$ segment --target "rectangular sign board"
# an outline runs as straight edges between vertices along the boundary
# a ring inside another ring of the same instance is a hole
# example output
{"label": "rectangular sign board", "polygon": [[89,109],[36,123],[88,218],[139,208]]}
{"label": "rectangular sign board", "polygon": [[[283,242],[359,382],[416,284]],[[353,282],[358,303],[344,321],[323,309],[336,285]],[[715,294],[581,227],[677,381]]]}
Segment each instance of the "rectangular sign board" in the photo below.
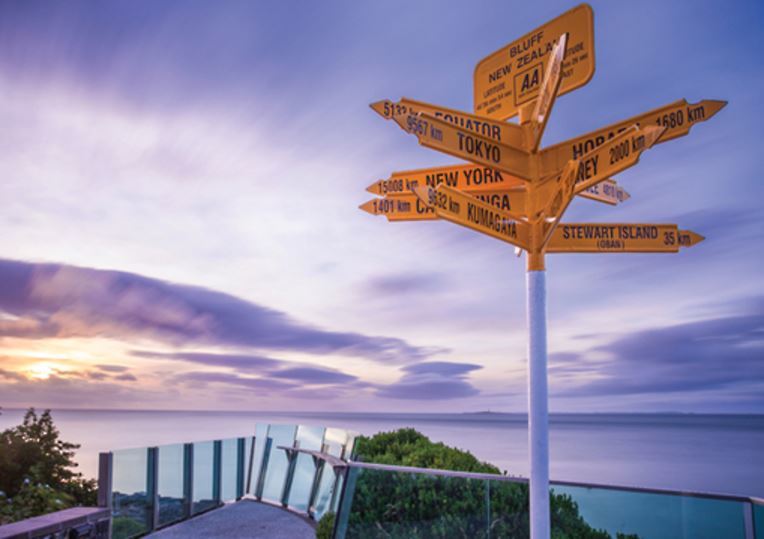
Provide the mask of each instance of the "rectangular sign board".
{"label": "rectangular sign board", "polygon": [[594,74],[595,66],[593,16],[592,8],[586,4],[581,4],[493,53],[480,61],[474,70],[473,83],[474,114],[501,120],[505,120],[517,115],[520,107],[538,97],[544,72],[555,42],[562,34],[569,33],[565,59],[562,66],[561,80],[558,95],[562,95],[587,83]]}
{"label": "rectangular sign board", "polygon": [[554,231],[546,247],[546,253],[583,253],[626,252],[647,253],[676,252],[682,247],[690,247],[702,241],[703,237],[691,231],[680,231],[675,224],[629,224],[607,223],[561,223]]}

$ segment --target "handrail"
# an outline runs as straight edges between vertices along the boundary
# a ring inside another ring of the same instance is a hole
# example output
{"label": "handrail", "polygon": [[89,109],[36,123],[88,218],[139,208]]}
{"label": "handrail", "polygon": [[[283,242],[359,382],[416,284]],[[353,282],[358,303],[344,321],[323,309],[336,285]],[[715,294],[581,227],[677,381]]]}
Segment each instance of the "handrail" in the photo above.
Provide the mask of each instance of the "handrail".
{"label": "handrail", "polygon": [[[347,466],[351,468],[358,468],[405,473],[412,473],[468,479],[485,480],[516,483],[527,483],[529,479],[519,476],[512,476],[497,474],[457,471],[373,463],[354,461],[348,461]],[[740,502],[749,502],[758,505],[764,505],[764,499],[754,497],[717,493],[666,489],[617,485],[551,480],[550,484],[554,485],[615,490],[703,498],[722,499]]]}
{"label": "handrail", "polygon": [[520,483],[528,483],[527,478],[496,474],[473,472],[456,471],[439,469],[392,465],[354,461],[348,461],[347,465],[352,468],[360,468],[384,471],[412,473],[416,473],[439,476],[456,477],[466,479],[489,480],[502,481]]}
{"label": "handrail", "polygon": [[309,455],[316,459],[324,461],[336,470],[344,468],[348,466],[348,462],[338,457],[320,451],[304,449],[290,446],[277,446],[277,448],[286,451],[288,454],[293,453],[300,453]]}

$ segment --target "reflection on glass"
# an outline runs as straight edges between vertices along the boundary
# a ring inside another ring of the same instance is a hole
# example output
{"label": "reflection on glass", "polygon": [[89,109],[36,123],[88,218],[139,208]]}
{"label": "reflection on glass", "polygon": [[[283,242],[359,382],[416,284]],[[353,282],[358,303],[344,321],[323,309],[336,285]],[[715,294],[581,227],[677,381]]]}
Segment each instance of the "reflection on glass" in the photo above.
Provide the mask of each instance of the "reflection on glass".
{"label": "reflection on glass", "polygon": [[296,426],[290,425],[271,425],[268,432],[268,437],[272,440],[270,450],[267,456],[267,469],[264,470],[265,474],[262,494],[262,498],[275,503],[280,503],[283,490],[288,463],[287,457],[285,451],[277,448],[280,446],[292,446],[295,439],[296,430]]}
{"label": "reflection on glass", "polygon": [[112,491],[113,539],[121,539],[131,537],[148,531],[150,508],[147,492],[147,448],[113,451]]}
{"label": "reflection on glass", "polygon": [[218,504],[214,500],[213,477],[213,462],[214,446],[213,442],[198,442],[193,444],[193,500],[192,513],[196,514],[211,508]]}
{"label": "reflection on glass", "polygon": [[222,440],[222,447],[221,454],[222,458],[221,469],[221,501],[225,502],[237,499],[237,476],[238,454],[238,439]]}
{"label": "reflection on glass", "polygon": [[158,447],[158,471],[157,482],[159,502],[159,517],[158,526],[163,526],[182,519],[184,514],[183,472],[184,452],[182,443],[172,445]]}
{"label": "reflection on glass", "polygon": [[728,500],[634,491],[554,485],[552,490],[558,494],[564,494],[577,504],[581,516],[588,525],[598,529],[603,529],[615,537],[616,533],[635,534],[641,538],[670,539],[720,539],[745,537],[745,527],[742,502]]}
{"label": "reflection on glass", "polygon": [[[288,505],[294,509],[303,512],[307,512],[311,490],[316,471],[316,466],[312,456],[298,453],[295,460],[293,477],[288,500]],[[323,443],[324,431],[323,427],[308,426],[300,425],[297,431],[296,439],[301,449],[320,451]]]}
{"label": "reflection on glass", "polygon": [[326,512],[337,509],[335,508],[330,509],[330,504],[335,491],[336,476],[331,466],[325,465],[319,480],[319,485],[316,498],[314,504],[314,518],[318,521]]}

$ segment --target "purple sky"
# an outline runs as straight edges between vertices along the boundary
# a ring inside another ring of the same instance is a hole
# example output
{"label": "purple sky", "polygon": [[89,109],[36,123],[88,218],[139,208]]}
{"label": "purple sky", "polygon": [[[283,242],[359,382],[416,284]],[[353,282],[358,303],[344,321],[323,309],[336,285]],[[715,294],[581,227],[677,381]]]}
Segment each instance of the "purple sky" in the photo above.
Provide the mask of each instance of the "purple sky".
{"label": "purple sky", "polygon": [[[396,171],[457,162],[425,148],[367,108],[375,100],[405,96],[468,111],[472,103],[471,71],[479,59],[574,5],[560,1],[533,5],[490,1],[445,7],[439,2],[377,4],[334,2],[294,6],[261,2],[10,2],[0,3],[0,197],[0,405],[100,408],[159,408],[388,411],[523,411],[525,407],[525,263],[505,244],[445,222],[391,223],[356,209],[369,197],[365,186]],[[616,178],[633,198],[616,208],[577,198],[564,218],[572,222],[673,222],[707,236],[703,243],[674,255],[555,255],[548,260],[551,411],[638,411],[764,412],[764,265],[760,129],[764,8],[760,2],[654,2],[630,3],[594,2],[597,68],[591,83],[558,99],[542,147],[683,98],[728,100],[730,105],[686,136],[648,150],[639,164]]]}

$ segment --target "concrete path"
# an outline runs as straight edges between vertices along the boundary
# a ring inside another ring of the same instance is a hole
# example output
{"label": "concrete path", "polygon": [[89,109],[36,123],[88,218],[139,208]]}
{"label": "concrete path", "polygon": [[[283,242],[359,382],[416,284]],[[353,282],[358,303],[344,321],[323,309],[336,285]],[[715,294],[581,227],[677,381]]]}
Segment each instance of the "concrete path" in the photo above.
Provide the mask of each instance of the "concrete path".
{"label": "concrete path", "polygon": [[155,539],[236,539],[241,538],[264,539],[315,539],[315,529],[308,520],[283,509],[269,505],[247,500],[222,507],[146,536]]}

